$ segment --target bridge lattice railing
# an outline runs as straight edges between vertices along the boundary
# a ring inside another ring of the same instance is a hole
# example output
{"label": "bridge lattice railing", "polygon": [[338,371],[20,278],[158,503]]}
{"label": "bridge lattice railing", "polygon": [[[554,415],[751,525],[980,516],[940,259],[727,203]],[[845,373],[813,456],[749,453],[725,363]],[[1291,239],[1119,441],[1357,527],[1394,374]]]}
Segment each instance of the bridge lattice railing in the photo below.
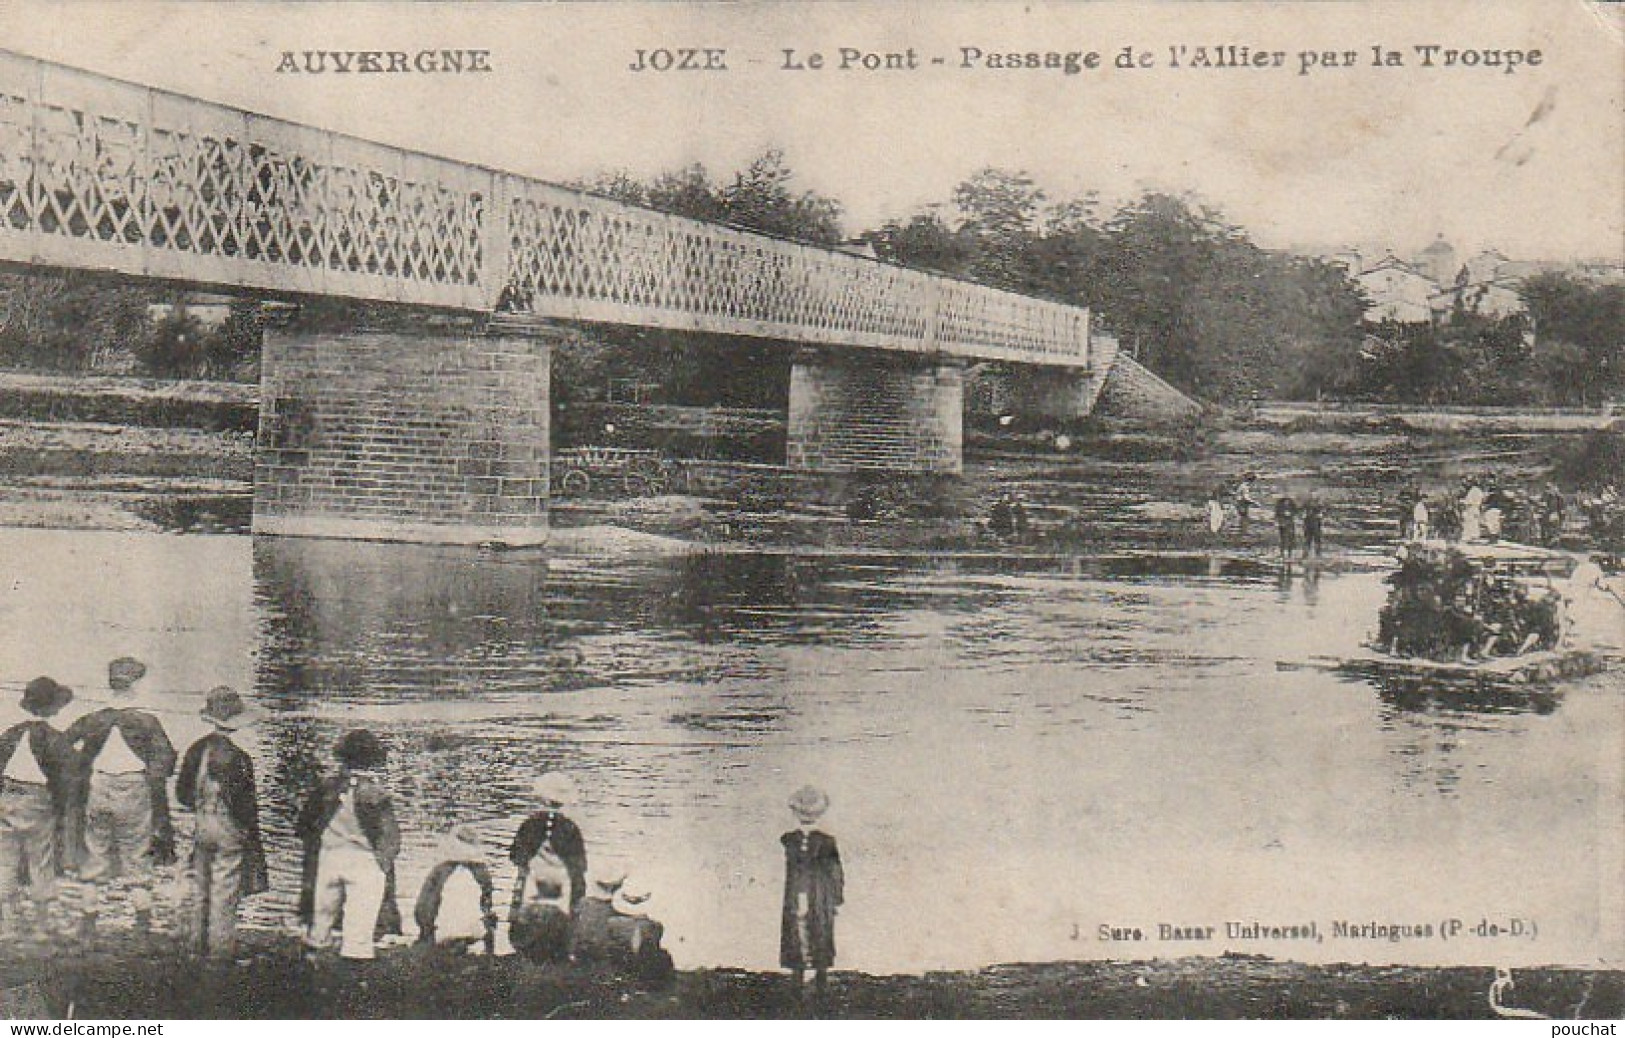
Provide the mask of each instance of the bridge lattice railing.
{"label": "bridge lattice railing", "polygon": [[333,296],[482,311],[507,308],[551,317],[1070,366],[1089,363],[1089,311],[777,238],[646,210],[516,175],[416,153],[0,51],[0,262],[100,270],[228,288]]}

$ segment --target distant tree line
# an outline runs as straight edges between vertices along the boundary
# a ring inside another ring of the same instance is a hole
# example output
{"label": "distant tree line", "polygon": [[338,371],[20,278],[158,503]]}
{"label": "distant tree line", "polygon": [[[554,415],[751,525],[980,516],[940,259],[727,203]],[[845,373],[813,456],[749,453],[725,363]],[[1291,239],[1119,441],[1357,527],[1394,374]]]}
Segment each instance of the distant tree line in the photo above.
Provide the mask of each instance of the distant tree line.
{"label": "distant tree line", "polygon": [[[259,307],[252,299],[233,302],[223,323],[205,326],[175,292],[69,272],[64,274],[0,275],[0,366],[30,370],[131,373],[158,378],[257,380],[261,333]],[[167,312],[154,321],[151,307],[168,303]]]}
{"label": "distant tree line", "polygon": [[[1024,172],[987,168],[969,175],[943,202],[855,236],[883,260],[1089,308],[1131,354],[1172,383],[1202,399],[1227,404],[1262,398],[1346,398],[1425,403],[1594,405],[1625,393],[1625,285],[1598,285],[1557,273],[1531,277],[1521,287],[1528,313],[1501,320],[1461,310],[1427,324],[1371,326],[1362,320],[1367,301],[1344,269],[1330,262],[1263,249],[1215,210],[1191,199],[1153,191],[1106,213],[1094,194],[1054,199]],[[259,337],[255,307],[241,303],[222,327],[204,329],[181,308],[154,323],[146,308],[163,294],[74,274],[0,277],[0,365],[68,370],[103,368],[122,357],[142,373],[171,377],[253,377]],[[653,384],[666,401],[760,407],[783,406],[789,353],[780,345],[741,338],[718,350],[713,337],[636,328],[597,328],[555,358],[555,398],[564,406],[603,400],[611,383]],[[716,179],[699,163],[643,181],[624,172],[607,173],[574,186],[626,202],[824,246],[843,244],[843,207],[836,200],[799,188],[783,152],[770,148],[733,175]]]}
{"label": "distant tree line", "polygon": [[1342,356],[1325,372],[1328,394],[1339,397],[1422,404],[1594,407],[1625,396],[1625,285],[1592,283],[1566,274],[1551,272],[1531,276],[1519,286],[1526,312],[1507,316],[1490,316],[1467,310],[1459,302],[1445,318],[1428,324],[1385,324],[1369,327],[1359,350]]}

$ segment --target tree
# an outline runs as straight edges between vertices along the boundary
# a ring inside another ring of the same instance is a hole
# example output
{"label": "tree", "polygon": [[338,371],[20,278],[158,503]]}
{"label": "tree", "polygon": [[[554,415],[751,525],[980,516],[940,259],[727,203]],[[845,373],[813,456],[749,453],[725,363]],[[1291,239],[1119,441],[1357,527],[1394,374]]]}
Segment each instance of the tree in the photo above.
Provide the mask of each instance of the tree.
{"label": "tree", "polygon": [[99,367],[117,367],[116,358],[129,352],[145,333],[152,291],[71,271],[63,275],[37,274],[6,276],[0,283],[0,363],[22,367],[62,371],[84,371]]}
{"label": "tree", "polygon": [[842,208],[838,202],[810,191],[796,193],[789,187],[794,175],[780,149],[769,149],[736,174],[732,183],[716,193],[726,221],[737,226],[815,244],[836,245],[842,240],[840,221]]}
{"label": "tree", "polygon": [[918,269],[956,275],[967,274],[975,251],[973,244],[949,228],[936,213],[926,212],[914,215],[905,222],[890,220],[880,228],[864,232],[859,238],[872,246],[879,258]]}
{"label": "tree", "polygon": [[725,208],[703,165],[696,163],[679,170],[662,174],[647,186],[646,193],[647,205],[657,210],[695,219],[721,222],[726,219]]}
{"label": "tree", "polygon": [[1588,406],[1625,392],[1625,284],[1596,285],[1562,273],[1543,273],[1527,279],[1521,288],[1538,354],[1544,359],[1543,365],[1557,379],[1553,386],[1563,402]]}
{"label": "tree", "polygon": [[[746,346],[724,351],[692,334],[625,327],[601,327],[554,355],[554,404],[562,411],[601,403],[610,380],[622,378],[658,383],[663,401],[759,407],[782,406],[788,382],[782,348]],[[576,186],[602,195],[681,216],[720,223],[819,245],[836,245],[842,240],[839,202],[810,191],[796,191],[794,173],[781,150],[769,148],[724,184],[715,183],[704,166],[696,163],[658,176],[645,185],[624,171],[609,172]]]}
{"label": "tree", "polygon": [[1040,233],[1039,221],[1045,199],[1044,194],[1025,171],[1008,171],[990,167],[978,171],[954,188],[952,201],[964,218],[957,232],[965,238],[971,251],[968,273],[975,279],[995,286],[1023,292],[1030,287],[1035,269],[1030,252]]}

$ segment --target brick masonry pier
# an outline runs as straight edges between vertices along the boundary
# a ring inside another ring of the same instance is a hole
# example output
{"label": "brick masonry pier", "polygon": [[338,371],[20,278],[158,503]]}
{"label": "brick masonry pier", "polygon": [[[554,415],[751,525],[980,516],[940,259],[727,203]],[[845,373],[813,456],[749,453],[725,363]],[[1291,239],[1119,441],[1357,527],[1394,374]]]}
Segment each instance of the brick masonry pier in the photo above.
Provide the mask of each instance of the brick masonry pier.
{"label": "brick masonry pier", "polygon": [[541,322],[516,322],[500,318],[399,316],[382,325],[319,326],[287,308],[269,313],[262,362],[262,397],[255,476],[253,528],[256,533],[418,542],[536,544],[547,537],[550,357],[558,333]]}
{"label": "brick masonry pier", "polygon": [[868,351],[808,351],[798,356],[791,369],[786,459],[790,468],[816,472],[887,471],[901,473],[962,473],[964,391],[962,365],[933,357],[925,360],[883,357]]}

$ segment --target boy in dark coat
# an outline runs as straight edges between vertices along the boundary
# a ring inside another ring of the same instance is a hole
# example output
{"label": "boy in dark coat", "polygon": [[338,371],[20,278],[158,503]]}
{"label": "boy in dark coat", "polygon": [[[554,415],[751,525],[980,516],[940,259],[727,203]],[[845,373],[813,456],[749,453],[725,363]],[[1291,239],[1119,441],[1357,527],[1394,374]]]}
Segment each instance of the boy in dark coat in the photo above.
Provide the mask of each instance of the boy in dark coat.
{"label": "boy in dark coat", "polygon": [[269,885],[259,823],[253,760],[230,738],[243,722],[246,708],[239,694],[224,685],[209,691],[202,716],[215,730],[194,743],[184,755],[176,786],[176,801],[197,813],[191,866],[194,888],[194,912],[191,931],[192,946],[199,955],[227,959],[235,954],[238,904],[241,898],[266,891]]}
{"label": "boy in dark coat", "polygon": [[1322,552],[1323,509],[1316,495],[1311,494],[1302,509],[1303,540],[1302,551],[1303,557],[1307,559],[1312,554],[1318,558]]}
{"label": "boy in dark coat", "polygon": [[510,858],[518,869],[510,911],[510,942],[515,949],[536,962],[560,961],[569,954],[570,918],[585,895],[587,858],[584,840],[578,826],[561,812],[574,795],[574,783],[565,775],[553,771],[536,780],[535,795],[544,808],[526,820],[517,832],[510,849]]}
{"label": "boy in dark coat", "polygon": [[21,700],[22,709],[35,716],[0,733],[0,910],[4,927],[13,934],[24,930],[19,880],[26,869],[31,899],[42,911],[54,895],[57,872],[58,829],[71,754],[62,734],[47,721],[73,698],[72,691],[44,675],[29,682]]}
{"label": "boy in dark coat", "polygon": [[156,716],[134,705],[136,685],[146,673],[146,665],[128,656],[110,662],[108,684],[115,704],[80,717],[64,733],[78,755],[77,802],[69,806],[84,822],[71,828],[83,833],[84,857],[78,875],[95,885],[80,928],[84,938],[92,937],[106,888],[125,886],[139,933],[151,928],[153,865],[169,865],[176,859],[166,784],[176,765],[176,752]]}
{"label": "boy in dark coat", "polygon": [[1275,514],[1278,532],[1278,546],[1280,555],[1284,558],[1290,559],[1295,549],[1297,513],[1297,505],[1290,496],[1284,495],[1276,499]]}
{"label": "boy in dark coat", "polygon": [[835,838],[813,827],[829,806],[828,796],[818,789],[807,785],[793,795],[788,805],[799,821],[798,828],[782,834],[781,840],[786,856],[786,874],[781,922],[781,966],[791,970],[799,992],[807,969],[814,969],[816,990],[823,992],[827,972],[835,958],[834,922],[837,910],[844,900],[844,877]]}
{"label": "boy in dark coat", "polygon": [[315,790],[301,812],[296,826],[305,851],[299,912],[309,925],[305,943],[312,951],[326,948],[342,912],[341,959],[368,960],[375,958],[375,942],[382,934],[402,932],[394,892],[394,864],[402,843],[389,794],[373,776],[387,761],[387,749],[373,733],[360,728],[346,733],[335,750],[341,767]]}

